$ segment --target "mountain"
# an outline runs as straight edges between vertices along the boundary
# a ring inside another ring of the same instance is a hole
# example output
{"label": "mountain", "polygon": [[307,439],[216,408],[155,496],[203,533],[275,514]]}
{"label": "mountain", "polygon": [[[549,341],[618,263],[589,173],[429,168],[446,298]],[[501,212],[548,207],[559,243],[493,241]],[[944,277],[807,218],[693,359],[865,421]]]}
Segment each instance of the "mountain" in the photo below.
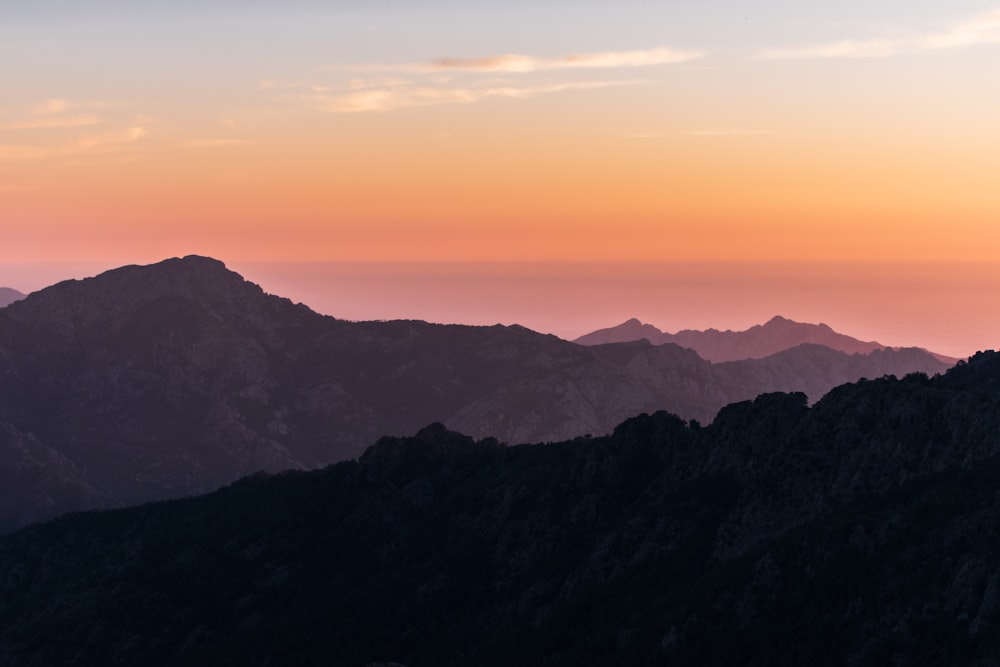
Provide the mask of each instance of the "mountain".
{"label": "mountain", "polygon": [[843,385],[809,408],[804,394],[769,394],[724,408],[710,426],[698,427],[663,412],[631,418],[607,436],[546,445],[502,447],[494,439],[475,440],[435,424],[408,438],[382,438],[360,458],[319,471],[254,476],[205,497],[114,511],[71,515],[0,538],[0,665],[201,665],[234,664],[365,665],[376,662],[449,667],[525,665],[991,665],[1000,650],[1000,435],[1000,355],[989,351],[935,378],[915,374]]}
{"label": "mountain", "polygon": [[[756,325],[744,331],[694,330],[683,330],[673,334],[663,332],[653,326],[633,318],[615,327],[599,330],[585,335],[575,340],[578,344],[589,345],[623,342],[645,339],[656,345],[672,343],[694,350],[704,359],[715,362],[723,362],[766,357],[802,344],[816,344],[851,354],[866,354],[887,347],[873,341],[861,341],[846,335],[838,333],[825,324],[815,324],[799,323],[776,315],[764,325]],[[955,363],[945,357],[943,361]]]}
{"label": "mountain", "polygon": [[23,299],[25,295],[18,291],[11,288],[4,287],[0,287],[0,309],[16,301]]}
{"label": "mountain", "polygon": [[515,326],[472,327],[411,321],[349,322],[317,314],[302,305],[263,292],[215,259],[192,256],[148,266],[126,266],[83,281],[67,281],[34,293],[0,311],[0,523],[0,532],[67,511],[115,506],[209,491],[253,472],[317,467],[358,456],[379,436],[408,434],[433,421],[478,437],[493,436],[511,443],[561,440],[587,434],[604,435],[623,420],[638,413],[666,410],[708,423],[723,405],[770,391],[806,390],[814,400],[834,386],[861,377],[940,371],[948,366],[917,350],[885,350],[861,357],[805,346],[765,360],[714,365],[675,345],[651,346],[647,341],[585,347]]}

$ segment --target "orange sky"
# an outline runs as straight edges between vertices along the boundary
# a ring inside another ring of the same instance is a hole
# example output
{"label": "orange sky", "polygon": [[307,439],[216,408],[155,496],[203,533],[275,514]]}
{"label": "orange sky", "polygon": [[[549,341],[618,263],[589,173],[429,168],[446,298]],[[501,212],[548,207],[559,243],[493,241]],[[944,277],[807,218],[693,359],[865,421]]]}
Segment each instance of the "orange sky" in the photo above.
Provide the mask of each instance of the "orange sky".
{"label": "orange sky", "polygon": [[380,0],[358,7],[307,0],[239,6],[223,0],[141,4],[104,0],[80,6],[57,0],[37,0],[29,5],[0,7],[0,268],[13,263],[142,263],[195,252],[228,261],[684,260],[697,261],[997,261],[1000,252],[1000,8],[982,2],[847,2],[823,8],[777,1],[750,9],[734,0],[656,4],[640,2],[457,3],[451,0],[405,4]]}

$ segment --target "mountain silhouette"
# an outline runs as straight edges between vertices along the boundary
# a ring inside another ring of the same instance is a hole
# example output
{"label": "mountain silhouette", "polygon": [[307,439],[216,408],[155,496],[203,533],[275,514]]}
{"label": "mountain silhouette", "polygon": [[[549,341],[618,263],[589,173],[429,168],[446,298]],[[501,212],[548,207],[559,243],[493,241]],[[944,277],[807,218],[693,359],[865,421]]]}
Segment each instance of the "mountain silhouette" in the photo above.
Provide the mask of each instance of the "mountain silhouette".
{"label": "mountain silhouette", "polygon": [[25,295],[18,291],[11,288],[4,287],[0,287],[0,309],[16,301],[23,299]]}
{"label": "mountain silhouette", "polygon": [[881,350],[862,357],[804,345],[765,360],[714,365],[676,345],[651,346],[647,341],[586,347],[516,326],[480,327],[430,324],[418,321],[350,322],[316,314],[305,306],[266,293],[214,259],[191,256],[147,266],[126,266],[90,279],[61,282],[0,310],[0,497],[0,532],[67,511],[121,505],[206,492],[253,472],[314,468],[359,456],[378,436],[407,434],[435,421],[479,438],[492,436],[509,443],[552,441],[608,433],[621,421],[638,413],[666,410],[707,424],[723,405],[770,391],[807,391],[814,401],[833,386],[862,377],[940,371],[948,367],[920,350]]}
{"label": "mountain silhouette", "polygon": [[502,447],[493,439],[477,440],[434,423],[411,437],[382,437],[358,459],[318,471],[253,476],[207,496],[113,511],[71,515],[0,538],[0,665],[404,664],[452,667],[530,665],[988,665],[1000,649],[998,525],[1000,513],[1000,355],[988,351],[933,379],[918,373],[839,386],[810,408],[804,394],[773,393],[725,407],[711,425],[701,427],[664,412],[630,418],[606,436],[536,446]]}
{"label": "mountain silhouette", "polygon": [[[721,362],[763,358],[803,344],[816,344],[851,354],[867,354],[887,347],[874,341],[862,341],[837,332],[825,324],[810,324],[796,322],[776,315],[763,325],[756,325],[744,331],[694,330],[682,330],[673,334],[664,332],[649,324],[645,324],[634,318],[614,327],[598,330],[577,338],[574,342],[585,345],[592,345],[645,339],[656,345],[672,343],[694,350],[704,359],[714,362]],[[951,364],[958,360],[935,354],[942,361]]]}

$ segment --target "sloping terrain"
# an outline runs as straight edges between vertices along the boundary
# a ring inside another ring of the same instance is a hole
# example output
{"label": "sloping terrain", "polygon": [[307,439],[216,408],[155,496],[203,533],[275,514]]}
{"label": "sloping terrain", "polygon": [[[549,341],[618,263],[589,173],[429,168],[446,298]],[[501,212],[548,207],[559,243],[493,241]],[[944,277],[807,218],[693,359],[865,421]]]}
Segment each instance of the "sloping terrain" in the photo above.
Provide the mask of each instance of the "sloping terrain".
{"label": "sloping terrain", "polygon": [[435,424],[411,438],[383,438],[358,460],[319,471],[252,477],[205,497],[66,517],[0,539],[0,665],[215,665],[240,664],[365,665],[373,661],[397,661],[410,667],[476,665],[772,665],[991,664],[1000,649],[1000,523],[1000,355],[985,352],[936,379],[917,374],[841,386],[810,408],[802,394],[770,394],[725,408],[710,427],[694,427],[665,412],[627,420],[609,436],[535,446],[503,447],[493,440],[475,441]]}

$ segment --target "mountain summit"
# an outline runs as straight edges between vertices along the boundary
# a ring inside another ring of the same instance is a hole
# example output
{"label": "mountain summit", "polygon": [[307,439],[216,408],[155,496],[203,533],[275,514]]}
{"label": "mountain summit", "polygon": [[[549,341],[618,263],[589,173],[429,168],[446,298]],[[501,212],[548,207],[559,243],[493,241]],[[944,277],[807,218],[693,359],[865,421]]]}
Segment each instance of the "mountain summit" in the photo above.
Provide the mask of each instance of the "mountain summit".
{"label": "mountain summit", "polygon": [[672,343],[694,350],[702,357],[713,362],[719,362],[763,358],[802,344],[817,344],[849,354],[867,354],[887,347],[875,341],[862,341],[835,331],[826,324],[801,323],[776,315],[763,325],[756,325],[744,331],[694,330],[682,330],[674,334],[664,332],[652,325],[643,323],[633,318],[615,327],[598,330],[577,338],[574,342],[585,345],[590,345],[646,339],[655,345]]}

